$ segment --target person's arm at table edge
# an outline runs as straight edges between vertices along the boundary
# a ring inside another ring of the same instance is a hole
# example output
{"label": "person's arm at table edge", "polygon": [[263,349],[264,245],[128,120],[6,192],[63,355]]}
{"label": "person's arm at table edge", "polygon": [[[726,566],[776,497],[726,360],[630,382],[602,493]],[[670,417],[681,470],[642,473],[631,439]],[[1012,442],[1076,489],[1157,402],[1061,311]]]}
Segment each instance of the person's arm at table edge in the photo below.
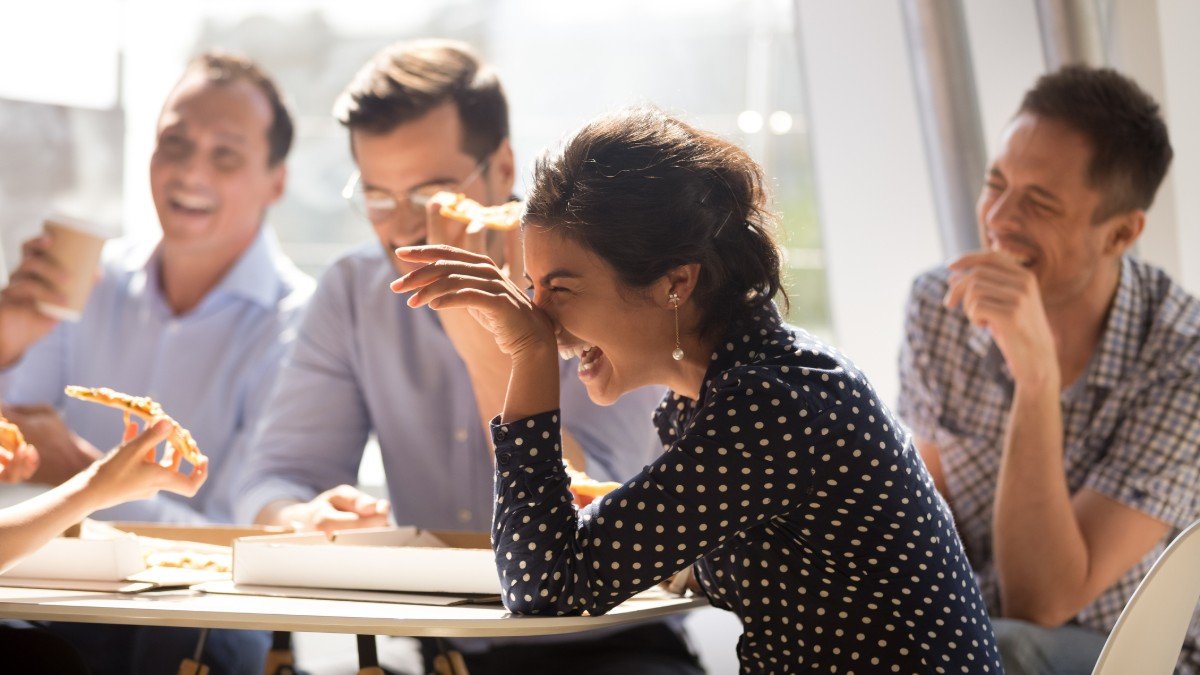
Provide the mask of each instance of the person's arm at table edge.
{"label": "person's arm at table edge", "polygon": [[1061,626],[1090,604],[1141,559],[1169,530],[1168,524],[1087,488],[1070,494],[1063,462],[1063,434],[1057,378],[1043,388],[1017,386],[1006,433],[993,517],[993,540],[1003,615],[1050,627]]}
{"label": "person's arm at table edge", "polygon": [[7,568],[94,511],[120,503],[128,499],[147,496],[163,489],[190,496],[195,494],[207,476],[206,470],[193,468],[190,475],[179,474],[174,467],[168,468],[146,459],[147,451],[165,439],[171,430],[168,424],[162,422],[134,438],[134,430],[127,431],[126,437],[132,439],[59,486],[23,502],[0,510],[0,570]]}

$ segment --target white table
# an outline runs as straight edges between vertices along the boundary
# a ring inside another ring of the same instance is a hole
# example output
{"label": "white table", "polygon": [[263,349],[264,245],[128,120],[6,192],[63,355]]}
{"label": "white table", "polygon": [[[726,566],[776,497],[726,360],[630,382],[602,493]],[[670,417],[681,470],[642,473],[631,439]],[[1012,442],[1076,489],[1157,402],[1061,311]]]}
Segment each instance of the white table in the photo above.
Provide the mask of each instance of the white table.
{"label": "white table", "polygon": [[634,623],[707,606],[702,598],[633,599],[600,617],[553,617],[513,616],[500,606],[438,606],[356,601],[212,594],[189,591],[168,591],[130,594],[0,587],[0,618],[94,623],[305,632],[318,632],[420,637],[500,637],[566,634]]}
{"label": "white table", "polygon": [[[695,609],[708,604],[702,598],[634,598],[600,617],[548,617],[514,616],[498,605],[466,605],[444,606],[397,603],[206,593],[190,590],[149,592],[132,594],[12,587],[0,587],[0,618],[93,623],[302,632],[351,633],[358,635],[360,675],[382,674],[376,660],[374,635],[421,637],[500,637],[566,634],[628,624]],[[179,672],[206,673],[195,662],[185,661]],[[283,662],[292,663],[290,652]],[[452,669],[444,672],[466,672]]]}

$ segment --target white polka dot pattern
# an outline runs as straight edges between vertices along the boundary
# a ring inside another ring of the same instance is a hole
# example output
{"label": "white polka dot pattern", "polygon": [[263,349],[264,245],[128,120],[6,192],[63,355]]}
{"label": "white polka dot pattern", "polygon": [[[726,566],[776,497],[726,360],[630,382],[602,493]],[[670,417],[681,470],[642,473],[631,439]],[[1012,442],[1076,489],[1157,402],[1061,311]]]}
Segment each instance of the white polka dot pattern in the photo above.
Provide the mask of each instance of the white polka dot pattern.
{"label": "white polka dot pattern", "polygon": [[744,625],[738,648],[743,673],[829,672],[998,673],[1002,671],[984,605],[944,502],[938,497],[908,437],[857,370],[844,357],[807,334],[782,324],[773,305],[717,347],[698,402],[668,394],[654,416],[666,452],[622,487],[579,512],[573,507],[561,461],[558,412],[493,426],[497,463],[494,545],[508,609],[531,614],[600,614],[691,564],[711,603],[737,614]]}

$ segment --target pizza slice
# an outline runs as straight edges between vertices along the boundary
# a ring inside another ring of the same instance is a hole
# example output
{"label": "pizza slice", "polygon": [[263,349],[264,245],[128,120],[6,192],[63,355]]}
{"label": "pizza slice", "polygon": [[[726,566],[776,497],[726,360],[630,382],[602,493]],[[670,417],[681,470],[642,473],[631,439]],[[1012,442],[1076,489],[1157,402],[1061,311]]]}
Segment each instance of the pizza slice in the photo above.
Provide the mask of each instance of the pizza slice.
{"label": "pizza slice", "polygon": [[580,508],[585,507],[593,501],[609,493],[623,484],[610,481],[601,482],[591,478],[586,473],[576,469],[564,459],[565,470],[571,480],[570,490]]}
{"label": "pizza slice", "polygon": [[18,453],[26,444],[26,442],[22,433],[17,425],[0,415],[0,446],[8,453],[0,453],[0,467],[7,468]]}
{"label": "pizza slice", "polygon": [[0,414],[0,447],[2,447],[10,452],[15,453],[26,444],[24,437],[18,426]]}
{"label": "pizza slice", "polygon": [[200,451],[190,433],[164,412],[160,404],[147,397],[136,397],[106,388],[89,388],[71,385],[65,388],[65,393],[71,397],[116,408],[123,411],[127,424],[131,415],[137,416],[149,425],[160,419],[167,419],[173,427],[167,440],[173,451],[195,466],[205,466],[208,460]]}
{"label": "pizza slice", "polygon": [[496,206],[484,206],[460,193],[443,192],[435,193],[432,199],[441,205],[440,212],[442,216],[465,224],[480,223],[486,228],[504,231],[511,231],[519,227],[524,210],[524,202],[512,201]]}

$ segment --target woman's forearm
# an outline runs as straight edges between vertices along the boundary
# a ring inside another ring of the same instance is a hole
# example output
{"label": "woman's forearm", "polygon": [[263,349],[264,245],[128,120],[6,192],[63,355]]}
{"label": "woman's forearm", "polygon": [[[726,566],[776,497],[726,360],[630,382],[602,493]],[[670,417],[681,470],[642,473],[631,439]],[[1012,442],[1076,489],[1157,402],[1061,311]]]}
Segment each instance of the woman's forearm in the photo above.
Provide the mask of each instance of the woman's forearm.
{"label": "woman's forearm", "polygon": [[6,569],[94,511],[97,507],[87,487],[87,471],[68,479],[62,484],[42,494],[18,504],[0,510],[0,570]]}

